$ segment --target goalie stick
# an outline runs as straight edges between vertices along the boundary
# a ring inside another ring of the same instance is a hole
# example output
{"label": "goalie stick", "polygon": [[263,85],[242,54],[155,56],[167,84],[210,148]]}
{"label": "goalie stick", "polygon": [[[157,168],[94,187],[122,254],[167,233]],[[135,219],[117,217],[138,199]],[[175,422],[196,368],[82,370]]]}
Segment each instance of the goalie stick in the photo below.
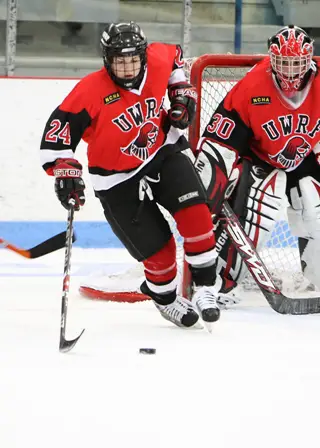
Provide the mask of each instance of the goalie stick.
{"label": "goalie stick", "polygon": [[228,234],[232,243],[235,247],[264,296],[272,309],[279,313],[284,314],[299,315],[320,313],[320,297],[292,298],[283,295],[279,289],[275,285],[270,274],[257,252],[252,242],[245,232],[238,218],[226,200],[222,207],[222,213],[224,216],[221,220],[224,228]]}
{"label": "goalie stick", "polygon": [[71,256],[72,249],[73,233],[74,207],[75,203],[74,199],[70,199],[69,203],[67,227],[65,243],[65,250],[64,271],[62,292],[61,311],[60,328],[60,332],[59,351],[64,353],[70,351],[75,345],[84,332],[84,328],[78,337],[72,340],[67,340],[65,337],[67,316],[68,300],[70,280]]}
{"label": "goalie stick", "polygon": [[[66,236],[66,232],[64,231],[44,241],[36,246],[29,249],[24,249],[20,248],[5,240],[0,237],[0,246],[10,250],[26,258],[33,259],[40,257],[58,250],[65,246]],[[76,241],[75,235],[73,235],[73,242]]]}

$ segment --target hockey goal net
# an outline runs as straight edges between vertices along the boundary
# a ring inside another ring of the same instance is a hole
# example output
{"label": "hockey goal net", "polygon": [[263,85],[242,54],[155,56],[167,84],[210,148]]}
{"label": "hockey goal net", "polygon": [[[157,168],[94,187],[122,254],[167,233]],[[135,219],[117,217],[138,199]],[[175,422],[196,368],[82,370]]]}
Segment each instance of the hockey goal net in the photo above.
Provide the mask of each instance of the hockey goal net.
{"label": "hockey goal net", "polygon": [[[198,95],[198,103],[196,119],[188,131],[191,148],[195,148],[198,139],[201,135],[213,112],[224,97],[237,81],[243,77],[263,56],[239,55],[204,55],[200,57],[186,61],[185,71],[192,84],[197,87]],[[283,216],[277,223],[270,237],[260,255],[280,288],[286,291],[293,291],[303,279],[301,271],[299,252],[297,240],[290,231],[285,210]],[[149,299],[138,291],[143,277],[142,265],[138,264],[129,270],[111,275],[92,276],[80,288],[80,292],[87,297],[98,299],[133,302]],[[177,237],[180,256],[180,278],[181,289],[184,294],[188,285],[188,276],[183,276],[182,243],[175,230],[173,231]],[[245,289],[254,289],[255,285],[249,274],[242,284]],[[172,219],[164,212],[173,227]]]}

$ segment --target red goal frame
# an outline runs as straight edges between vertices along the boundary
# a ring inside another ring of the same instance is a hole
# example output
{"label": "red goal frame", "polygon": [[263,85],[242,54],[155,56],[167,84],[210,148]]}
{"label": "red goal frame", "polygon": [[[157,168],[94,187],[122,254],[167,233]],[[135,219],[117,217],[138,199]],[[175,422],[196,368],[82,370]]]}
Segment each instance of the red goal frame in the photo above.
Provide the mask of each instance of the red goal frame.
{"label": "red goal frame", "polygon": [[[194,152],[200,135],[201,119],[202,101],[203,101],[201,93],[202,89],[202,78],[204,70],[208,67],[243,68],[248,67],[252,67],[267,56],[266,54],[251,55],[247,54],[236,55],[230,54],[204,54],[193,61],[190,72],[190,83],[196,87],[198,94],[198,101],[195,120],[189,128],[189,140],[191,148]],[[104,291],[85,286],[80,286],[79,290],[82,295],[94,299],[98,299],[119,302],[130,302],[132,303],[151,299],[149,297],[136,291],[119,292],[115,291]],[[182,283],[181,288],[182,294],[186,297],[190,297],[190,272],[187,263],[183,262]],[[314,57],[313,59],[320,65],[320,57]]]}

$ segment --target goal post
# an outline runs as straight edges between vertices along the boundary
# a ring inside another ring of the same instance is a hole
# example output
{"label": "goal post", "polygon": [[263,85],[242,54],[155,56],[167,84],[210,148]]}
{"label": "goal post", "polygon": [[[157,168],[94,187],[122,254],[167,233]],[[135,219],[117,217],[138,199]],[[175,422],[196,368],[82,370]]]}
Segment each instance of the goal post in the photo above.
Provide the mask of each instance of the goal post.
{"label": "goal post", "polygon": [[[188,130],[188,134],[191,150],[195,150],[197,142],[214,111],[230,89],[257,63],[263,59],[266,55],[205,54],[197,58],[186,60],[185,69],[187,77],[196,88],[198,93],[198,102],[195,120]],[[291,291],[295,289],[296,282],[300,283],[302,276],[297,239],[291,233],[285,212],[276,225],[265,246],[260,253],[261,257],[277,283],[285,291]],[[85,286],[91,290],[84,290],[84,286],[80,286],[80,292],[88,297],[116,301],[123,301],[134,302],[149,299],[139,293],[139,287],[143,273],[142,267],[138,270],[135,266],[131,279],[131,273],[119,274],[118,279],[122,289],[117,291],[116,276],[112,276],[111,287],[104,286],[102,278],[98,286]],[[190,281],[189,273],[185,263],[181,262],[180,274],[181,278],[180,286],[182,293],[186,296],[190,295],[188,290]],[[251,277],[247,276],[244,282],[244,289],[257,289]],[[126,280],[130,286],[130,290],[124,290]],[[320,63],[320,57],[315,57],[316,61]],[[181,240],[177,246],[182,246]]]}

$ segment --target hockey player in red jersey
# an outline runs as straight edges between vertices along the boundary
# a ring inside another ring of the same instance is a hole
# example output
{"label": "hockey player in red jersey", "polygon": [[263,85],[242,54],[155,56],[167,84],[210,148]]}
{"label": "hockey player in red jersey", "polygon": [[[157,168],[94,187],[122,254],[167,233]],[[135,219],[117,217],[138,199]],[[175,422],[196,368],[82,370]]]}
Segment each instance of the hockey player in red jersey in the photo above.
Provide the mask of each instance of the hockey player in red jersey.
{"label": "hockey player in red jersey", "polygon": [[[279,211],[285,207],[288,199],[290,204],[289,219],[291,230],[296,236],[313,240],[305,249],[303,257],[307,263],[306,276],[315,283],[319,281],[312,271],[316,263],[315,254],[319,250],[320,234],[320,79],[317,66],[313,58],[313,42],[306,32],[298,27],[291,25],[283,28],[268,40],[269,55],[254,67],[229,92],[212,115],[198,144],[199,155],[196,166],[206,185],[212,185],[208,191],[213,212],[218,218],[224,196],[229,198],[247,233],[258,249],[262,246],[279,216]],[[230,291],[243,277],[244,266],[233,248],[216,233],[219,256],[217,269],[224,279],[222,293]],[[203,167],[212,164],[213,176],[206,180]]]}
{"label": "hockey player in red jersey", "polygon": [[[146,280],[141,287],[142,292],[150,296],[163,317],[180,326],[187,327],[198,326],[199,313],[208,327],[219,318],[220,312],[217,305],[212,266],[216,257],[213,227],[205,190],[194,167],[184,152],[189,146],[183,132],[194,118],[197,97],[195,89],[185,80],[181,46],[158,43],[147,44],[145,35],[136,23],[110,24],[103,33],[101,41],[104,65],[102,69],[83,78],[48,119],[41,143],[41,154],[43,167],[49,175],[55,176],[55,191],[60,201],[67,209],[69,198],[75,198],[77,210],[85,203],[84,186],[81,166],[74,154],[79,141],[83,138],[88,144],[88,168],[96,197],[100,200],[106,218],[112,229],[133,257],[144,264]],[[190,263],[195,292],[191,302],[176,294],[177,274],[175,241],[157,203],[169,211],[176,221],[178,230],[184,238],[186,260]],[[166,112],[164,102],[167,91],[171,108]]]}

